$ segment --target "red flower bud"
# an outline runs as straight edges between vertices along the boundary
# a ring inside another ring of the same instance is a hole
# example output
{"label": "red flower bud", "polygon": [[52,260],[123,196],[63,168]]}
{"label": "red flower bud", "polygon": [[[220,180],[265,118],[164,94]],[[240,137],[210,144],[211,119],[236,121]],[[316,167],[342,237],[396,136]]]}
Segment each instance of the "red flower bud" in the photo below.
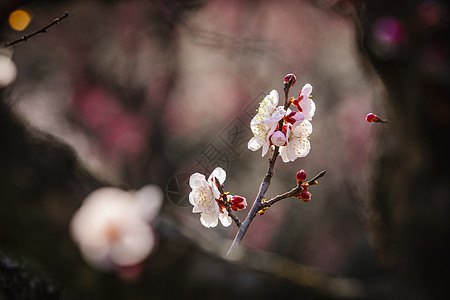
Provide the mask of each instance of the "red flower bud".
{"label": "red flower bud", "polygon": [[297,184],[299,184],[303,183],[303,182],[306,178],[306,173],[303,169],[298,172],[297,172],[296,176],[297,180]]}
{"label": "red flower bud", "polygon": [[295,84],[296,80],[296,76],[293,74],[287,74],[284,79],[284,84],[286,85],[287,83],[289,87],[293,86]]}
{"label": "red flower bud", "polygon": [[368,113],[370,114],[367,114],[366,119],[367,122],[376,122],[380,120],[380,118],[376,115],[372,113]]}
{"label": "red flower bud", "polygon": [[311,199],[311,193],[307,191],[304,191],[299,194],[298,198],[305,202],[309,202]]}
{"label": "red flower bud", "polygon": [[237,211],[243,209],[245,209],[247,205],[246,199],[244,197],[238,196],[234,196],[229,199],[230,207],[233,211]]}

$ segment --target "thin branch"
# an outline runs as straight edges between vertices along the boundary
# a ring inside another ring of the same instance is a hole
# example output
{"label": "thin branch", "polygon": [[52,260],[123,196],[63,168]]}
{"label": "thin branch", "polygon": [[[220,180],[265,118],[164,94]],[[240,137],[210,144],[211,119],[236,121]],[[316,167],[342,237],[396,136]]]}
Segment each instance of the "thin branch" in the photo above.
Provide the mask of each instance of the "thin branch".
{"label": "thin branch", "polygon": [[318,174],[310,180],[308,182],[309,186],[317,184],[317,180],[322,177],[326,174],[326,170],[322,170],[324,171],[319,172],[319,174]]}
{"label": "thin branch", "polygon": [[[302,185],[298,185],[289,191],[283,194],[275,196],[275,197],[269,200],[262,203],[261,208],[264,208],[269,207],[279,201],[288,198],[295,196],[296,196],[304,190],[304,188]],[[325,175],[326,171],[325,169],[318,174],[310,180],[307,182],[308,186],[314,185],[317,184],[317,180]]]}
{"label": "thin branch", "polygon": [[57,18],[55,18],[52,22],[40,29],[35,31],[30,34],[23,36],[17,40],[6,42],[1,46],[5,48],[12,46],[21,42],[27,41],[31,38],[37,35],[44,33],[46,33],[49,28],[57,24],[61,21],[69,16],[68,12],[65,12],[61,17]]}
{"label": "thin branch", "polygon": [[267,201],[262,203],[261,208],[269,207],[277,202],[281,200],[295,196],[302,192],[303,188],[301,185],[300,185],[283,194],[275,196],[275,197]]}
{"label": "thin branch", "polygon": [[252,206],[252,207],[244,221],[242,223],[229,250],[228,249],[227,256],[228,256],[236,250],[247,231],[249,226],[259,211],[262,207],[262,201],[267,190],[270,184],[272,178],[274,174],[274,167],[276,159],[279,154],[279,147],[275,147],[269,160],[269,166],[266,174],[260,186],[258,194]]}
{"label": "thin branch", "polygon": [[220,183],[218,179],[215,176],[215,181],[220,193],[221,193],[221,201],[222,203],[225,207],[228,213],[228,214],[236,224],[239,228],[240,227],[242,222],[239,219],[234,213],[231,208],[229,203],[226,198],[227,194],[224,192],[223,187]]}

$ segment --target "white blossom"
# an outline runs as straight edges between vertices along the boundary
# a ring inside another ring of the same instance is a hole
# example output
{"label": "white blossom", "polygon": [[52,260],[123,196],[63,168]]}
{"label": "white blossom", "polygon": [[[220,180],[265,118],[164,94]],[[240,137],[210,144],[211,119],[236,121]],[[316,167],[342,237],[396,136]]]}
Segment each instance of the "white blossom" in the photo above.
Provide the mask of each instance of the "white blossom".
{"label": "white blossom", "polygon": [[203,174],[197,173],[192,174],[189,181],[190,186],[192,190],[189,195],[189,201],[194,206],[192,212],[195,213],[200,213],[200,221],[202,225],[208,228],[217,226],[219,219],[223,226],[227,227],[232,224],[232,220],[225,209],[219,205],[218,201],[221,196],[215,181],[216,177],[222,185],[226,178],[226,173],[222,168],[218,167],[211,173],[207,181]]}
{"label": "white blossom", "polygon": [[270,138],[277,128],[278,122],[285,116],[286,112],[282,106],[278,106],[279,98],[277,90],[272,90],[269,95],[266,96],[260,104],[258,111],[254,118],[251,121],[250,127],[254,136],[248,143],[248,148],[253,151],[255,151],[262,147],[262,157],[266,154],[271,144],[270,142]]}
{"label": "white blossom", "polygon": [[286,145],[280,147],[280,154],[284,163],[296,160],[297,158],[306,156],[309,152],[311,147],[310,142],[308,138],[312,131],[312,126],[310,122],[305,119],[300,125],[287,132],[287,138],[288,140]]}

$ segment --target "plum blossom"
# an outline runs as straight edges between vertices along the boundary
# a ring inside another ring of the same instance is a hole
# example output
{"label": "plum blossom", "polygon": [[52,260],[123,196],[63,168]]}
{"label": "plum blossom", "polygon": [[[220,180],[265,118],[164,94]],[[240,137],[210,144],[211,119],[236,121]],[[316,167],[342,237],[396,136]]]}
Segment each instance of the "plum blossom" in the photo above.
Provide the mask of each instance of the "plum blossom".
{"label": "plum blossom", "polygon": [[149,224],[159,212],[163,197],[162,191],[156,186],[148,185],[133,193],[113,187],[104,187],[94,191],[84,200],[81,207],[74,215],[70,224],[71,235],[75,242],[80,248],[82,255],[88,263],[100,269],[121,268],[135,266],[141,263],[151,252],[155,244],[155,235]]}
{"label": "plum blossom", "polygon": [[[270,138],[277,128],[279,121],[286,115],[286,110],[282,106],[278,106],[279,98],[278,92],[276,90],[272,90],[269,95],[266,96],[260,104],[258,111],[254,118],[251,121],[250,127],[254,136],[248,143],[248,148],[253,151],[255,151],[262,147],[262,156],[266,155],[271,144]],[[280,142],[279,139],[281,137],[277,132],[277,136],[276,140]]]}
{"label": "plum blossom", "polygon": [[287,135],[287,141],[286,145],[280,147],[280,154],[282,158],[283,162],[295,161],[297,158],[304,157],[310,152],[310,142],[308,138],[312,132],[312,126],[310,122],[304,119],[298,126],[291,128],[291,124],[288,125]]}
{"label": "plum blossom", "polygon": [[[284,162],[294,161],[297,158],[306,156],[310,150],[310,146],[309,137],[312,132],[312,126],[310,122],[315,113],[316,108],[315,104],[311,98],[312,86],[308,83],[306,83],[299,94],[298,98],[291,98],[289,103],[296,107],[297,111],[286,110],[281,106],[277,107],[279,99],[277,91],[273,90],[270,94],[266,96],[260,104],[257,114],[251,121],[251,127],[254,137],[249,141],[248,146],[250,150],[255,151],[262,147],[262,155],[263,157],[271,146],[279,147],[280,154]],[[279,120],[284,120],[281,124]],[[282,123],[282,128],[279,127]]]}
{"label": "plum blossom", "polygon": [[[207,181],[203,174],[197,173],[192,174],[189,181],[190,186],[192,190],[189,195],[189,201],[194,206],[192,212],[195,213],[201,213],[200,217],[200,221],[202,225],[208,228],[217,226],[219,219],[223,226],[228,227],[232,222],[232,220],[224,206],[220,201],[221,195],[215,181],[216,177],[221,185],[226,180],[226,172],[218,166],[210,175]],[[226,200],[230,203],[230,207],[234,210],[242,209],[246,207],[247,203],[244,197],[228,195]]]}

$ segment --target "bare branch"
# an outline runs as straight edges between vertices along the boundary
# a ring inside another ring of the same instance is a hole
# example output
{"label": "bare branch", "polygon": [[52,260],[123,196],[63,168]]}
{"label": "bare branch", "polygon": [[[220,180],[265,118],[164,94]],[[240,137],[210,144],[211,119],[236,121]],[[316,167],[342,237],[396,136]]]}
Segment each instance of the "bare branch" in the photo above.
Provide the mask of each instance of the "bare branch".
{"label": "bare branch", "polygon": [[35,31],[30,34],[23,36],[17,40],[6,42],[1,46],[5,48],[12,46],[21,42],[27,41],[31,38],[37,35],[44,33],[46,33],[49,28],[57,24],[61,21],[69,16],[68,12],[65,12],[61,17],[57,18],[55,18],[52,22],[40,29]]}
{"label": "bare branch", "polygon": [[324,171],[319,172],[319,174],[318,174],[310,180],[309,179],[308,183],[310,186],[313,185],[317,184],[317,180],[322,177],[326,174],[326,170],[322,170]]}
{"label": "bare branch", "polygon": [[269,207],[277,202],[281,200],[295,196],[303,190],[303,187],[300,185],[283,194],[275,196],[275,197],[265,202],[263,202],[261,206],[262,208]]}

